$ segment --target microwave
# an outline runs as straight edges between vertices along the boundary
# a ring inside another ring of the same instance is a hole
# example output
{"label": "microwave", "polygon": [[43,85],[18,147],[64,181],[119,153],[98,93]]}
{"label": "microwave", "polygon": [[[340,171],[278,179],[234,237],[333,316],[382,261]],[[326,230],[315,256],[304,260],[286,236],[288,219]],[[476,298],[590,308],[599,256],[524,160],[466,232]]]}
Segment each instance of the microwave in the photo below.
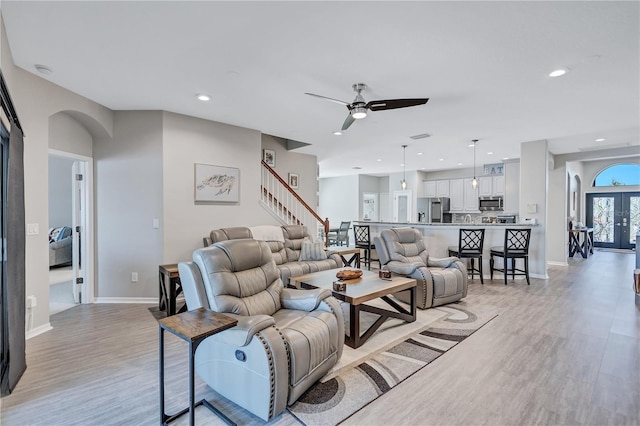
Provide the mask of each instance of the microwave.
{"label": "microwave", "polygon": [[494,196],[490,197],[479,197],[479,203],[478,203],[480,211],[503,211],[503,197],[499,196]]}

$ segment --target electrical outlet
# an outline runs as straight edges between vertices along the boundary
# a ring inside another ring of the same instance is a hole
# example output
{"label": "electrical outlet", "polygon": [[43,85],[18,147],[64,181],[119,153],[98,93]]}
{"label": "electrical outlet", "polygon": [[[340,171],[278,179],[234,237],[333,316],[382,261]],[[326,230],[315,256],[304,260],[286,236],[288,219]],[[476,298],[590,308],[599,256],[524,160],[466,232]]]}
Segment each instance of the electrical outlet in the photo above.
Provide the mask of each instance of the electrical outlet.
{"label": "electrical outlet", "polygon": [[132,272],[131,275],[131,282],[138,282],[138,273],[136,272]]}

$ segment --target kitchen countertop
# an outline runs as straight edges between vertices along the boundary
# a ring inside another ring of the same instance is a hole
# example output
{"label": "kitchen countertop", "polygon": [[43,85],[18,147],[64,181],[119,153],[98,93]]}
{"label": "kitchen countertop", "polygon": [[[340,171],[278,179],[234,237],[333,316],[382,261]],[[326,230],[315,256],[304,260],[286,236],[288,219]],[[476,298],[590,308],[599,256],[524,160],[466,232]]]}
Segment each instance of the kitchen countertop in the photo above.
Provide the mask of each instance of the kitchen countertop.
{"label": "kitchen countertop", "polygon": [[427,226],[450,227],[464,227],[468,226],[489,227],[535,227],[539,224],[523,223],[463,223],[465,222],[457,223],[435,223],[413,222],[385,222],[363,221],[353,221],[359,224],[382,225],[392,225],[396,226],[400,225],[409,226]]}

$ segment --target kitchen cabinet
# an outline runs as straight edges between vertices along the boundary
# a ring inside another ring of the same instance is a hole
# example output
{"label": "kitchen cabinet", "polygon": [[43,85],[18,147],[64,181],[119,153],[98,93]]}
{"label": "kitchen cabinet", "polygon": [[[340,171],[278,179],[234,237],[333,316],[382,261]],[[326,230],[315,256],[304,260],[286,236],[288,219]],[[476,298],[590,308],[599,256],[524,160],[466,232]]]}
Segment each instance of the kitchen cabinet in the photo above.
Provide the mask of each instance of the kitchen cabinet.
{"label": "kitchen cabinet", "polygon": [[497,196],[504,196],[505,194],[505,179],[503,175],[499,175],[501,176],[494,176],[492,179],[492,195]]}
{"label": "kitchen cabinet", "polygon": [[424,181],[423,184],[423,189],[424,197],[428,197],[433,198],[437,196],[437,185],[436,181]]}
{"label": "kitchen cabinet", "polygon": [[440,180],[436,181],[436,193],[437,197],[449,197],[450,195],[450,181],[448,180]]}
{"label": "kitchen cabinet", "polygon": [[478,194],[479,191],[478,188],[473,188],[472,184],[473,178],[467,178],[463,180],[463,210],[466,212],[475,212],[479,211],[478,200],[479,195]]}
{"label": "kitchen cabinet", "polygon": [[449,182],[450,211],[455,212],[462,212],[464,209],[464,179],[451,179]]}
{"label": "kitchen cabinet", "polygon": [[490,176],[484,176],[478,178],[478,195],[481,196],[491,196],[493,195],[492,190],[492,184],[493,178]]}

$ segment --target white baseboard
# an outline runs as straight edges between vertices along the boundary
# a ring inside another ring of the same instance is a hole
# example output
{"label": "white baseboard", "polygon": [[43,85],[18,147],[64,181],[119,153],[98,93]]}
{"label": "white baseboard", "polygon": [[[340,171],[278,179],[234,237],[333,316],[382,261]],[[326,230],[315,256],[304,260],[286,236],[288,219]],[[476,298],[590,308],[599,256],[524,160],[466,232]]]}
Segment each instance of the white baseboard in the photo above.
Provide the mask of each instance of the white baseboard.
{"label": "white baseboard", "polygon": [[31,338],[44,333],[48,331],[53,329],[49,322],[45,324],[40,326],[27,331],[26,331],[25,335],[25,339],[27,340]]}
{"label": "white baseboard", "polygon": [[564,262],[548,261],[547,264],[549,266],[561,266],[566,267],[568,266],[568,262]]}
{"label": "white baseboard", "polygon": [[139,304],[158,304],[158,297],[98,297],[93,301],[96,303],[116,303]]}

